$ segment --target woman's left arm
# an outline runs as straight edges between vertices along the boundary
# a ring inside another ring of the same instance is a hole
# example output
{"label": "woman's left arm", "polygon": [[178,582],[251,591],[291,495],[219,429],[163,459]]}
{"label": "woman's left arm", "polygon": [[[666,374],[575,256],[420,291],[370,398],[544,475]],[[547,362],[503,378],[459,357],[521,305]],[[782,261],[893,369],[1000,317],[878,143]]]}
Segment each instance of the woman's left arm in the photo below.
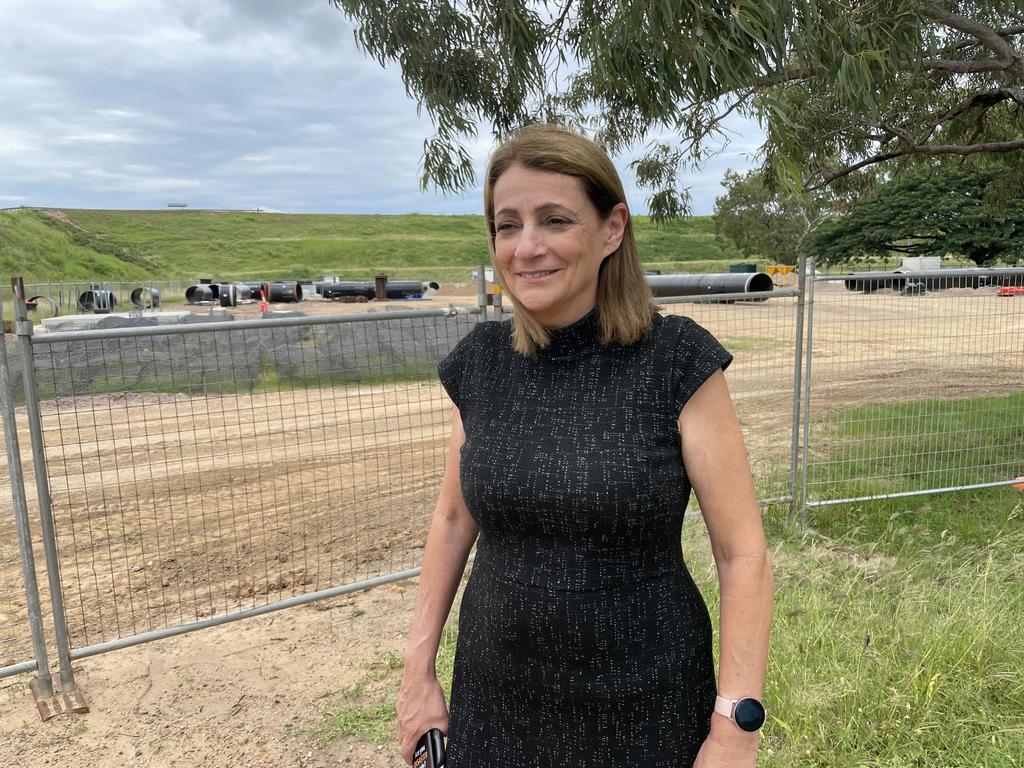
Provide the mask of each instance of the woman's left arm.
{"label": "woman's left arm", "polygon": [[[720,584],[720,641],[718,691],[724,698],[762,697],[773,602],[772,569],[744,442],[723,372],[718,371],[709,377],[684,405],[679,417],[683,461],[708,529]],[[730,720],[716,713],[712,715],[711,731],[694,767],[754,766],[759,735],[743,732]]]}

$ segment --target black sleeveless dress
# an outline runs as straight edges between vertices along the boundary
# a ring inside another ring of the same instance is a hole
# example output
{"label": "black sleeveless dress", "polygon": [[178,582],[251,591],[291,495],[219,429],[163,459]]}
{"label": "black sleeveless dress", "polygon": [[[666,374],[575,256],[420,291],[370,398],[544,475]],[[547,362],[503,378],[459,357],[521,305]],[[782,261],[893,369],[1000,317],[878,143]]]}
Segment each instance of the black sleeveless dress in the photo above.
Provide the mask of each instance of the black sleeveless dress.
{"label": "black sleeveless dress", "polygon": [[510,322],[480,322],[438,367],[441,382],[460,410],[467,438],[461,452],[461,487],[467,506],[480,528],[475,561],[462,599],[451,697],[448,768],[607,768],[679,768],[690,766],[709,730],[716,691],[708,611],[681,557],[681,525],[691,488],[681,460],[678,415],[685,402],[714,371],[729,365],[732,356],[703,328],[687,317],[655,315],[651,334],[632,346],[599,344],[596,309],[574,323],[554,331],[550,345],[530,361],[512,350]]}

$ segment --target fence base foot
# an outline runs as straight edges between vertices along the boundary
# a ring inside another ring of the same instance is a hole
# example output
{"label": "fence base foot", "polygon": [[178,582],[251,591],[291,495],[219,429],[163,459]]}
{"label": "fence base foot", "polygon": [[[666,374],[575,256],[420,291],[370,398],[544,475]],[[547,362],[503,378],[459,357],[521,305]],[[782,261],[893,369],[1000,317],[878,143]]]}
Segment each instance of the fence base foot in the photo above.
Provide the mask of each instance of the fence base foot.
{"label": "fence base foot", "polygon": [[71,713],[84,714],[89,712],[89,708],[85,700],[82,690],[78,686],[73,692],[65,693],[58,689],[54,690],[53,696],[47,698],[41,694],[38,685],[38,680],[34,678],[28,683],[42,720],[45,722],[58,715]]}

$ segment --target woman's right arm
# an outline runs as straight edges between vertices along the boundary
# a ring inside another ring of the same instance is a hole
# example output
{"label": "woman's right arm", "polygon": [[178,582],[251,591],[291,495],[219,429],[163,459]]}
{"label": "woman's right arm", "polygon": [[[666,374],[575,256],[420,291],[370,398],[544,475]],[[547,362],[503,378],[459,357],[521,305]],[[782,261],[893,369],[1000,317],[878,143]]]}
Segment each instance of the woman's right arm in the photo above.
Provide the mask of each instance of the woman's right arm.
{"label": "woman's right arm", "polygon": [[405,652],[405,668],[397,703],[400,747],[403,759],[411,764],[415,744],[422,734],[431,728],[438,728],[447,734],[448,719],[442,691],[436,677],[435,662],[441,635],[464,571],[466,562],[479,531],[466,506],[460,487],[460,450],[465,438],[460,412],[453,406],[452,431],[447,460],[440,491],[425,546],[413,620]]}

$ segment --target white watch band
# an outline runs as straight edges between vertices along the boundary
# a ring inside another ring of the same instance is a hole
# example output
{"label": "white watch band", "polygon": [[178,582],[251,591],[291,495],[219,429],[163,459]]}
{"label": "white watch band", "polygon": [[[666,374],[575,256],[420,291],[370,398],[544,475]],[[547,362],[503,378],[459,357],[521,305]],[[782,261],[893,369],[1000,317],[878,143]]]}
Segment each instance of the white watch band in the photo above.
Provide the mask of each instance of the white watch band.
{"label": "white watch band", "polygon": [[733,719],[735,705],[738,700],[734,700],[725,698],[720,695],[716,695],[716,699],[714,709],[715,712],[729,719]]}

